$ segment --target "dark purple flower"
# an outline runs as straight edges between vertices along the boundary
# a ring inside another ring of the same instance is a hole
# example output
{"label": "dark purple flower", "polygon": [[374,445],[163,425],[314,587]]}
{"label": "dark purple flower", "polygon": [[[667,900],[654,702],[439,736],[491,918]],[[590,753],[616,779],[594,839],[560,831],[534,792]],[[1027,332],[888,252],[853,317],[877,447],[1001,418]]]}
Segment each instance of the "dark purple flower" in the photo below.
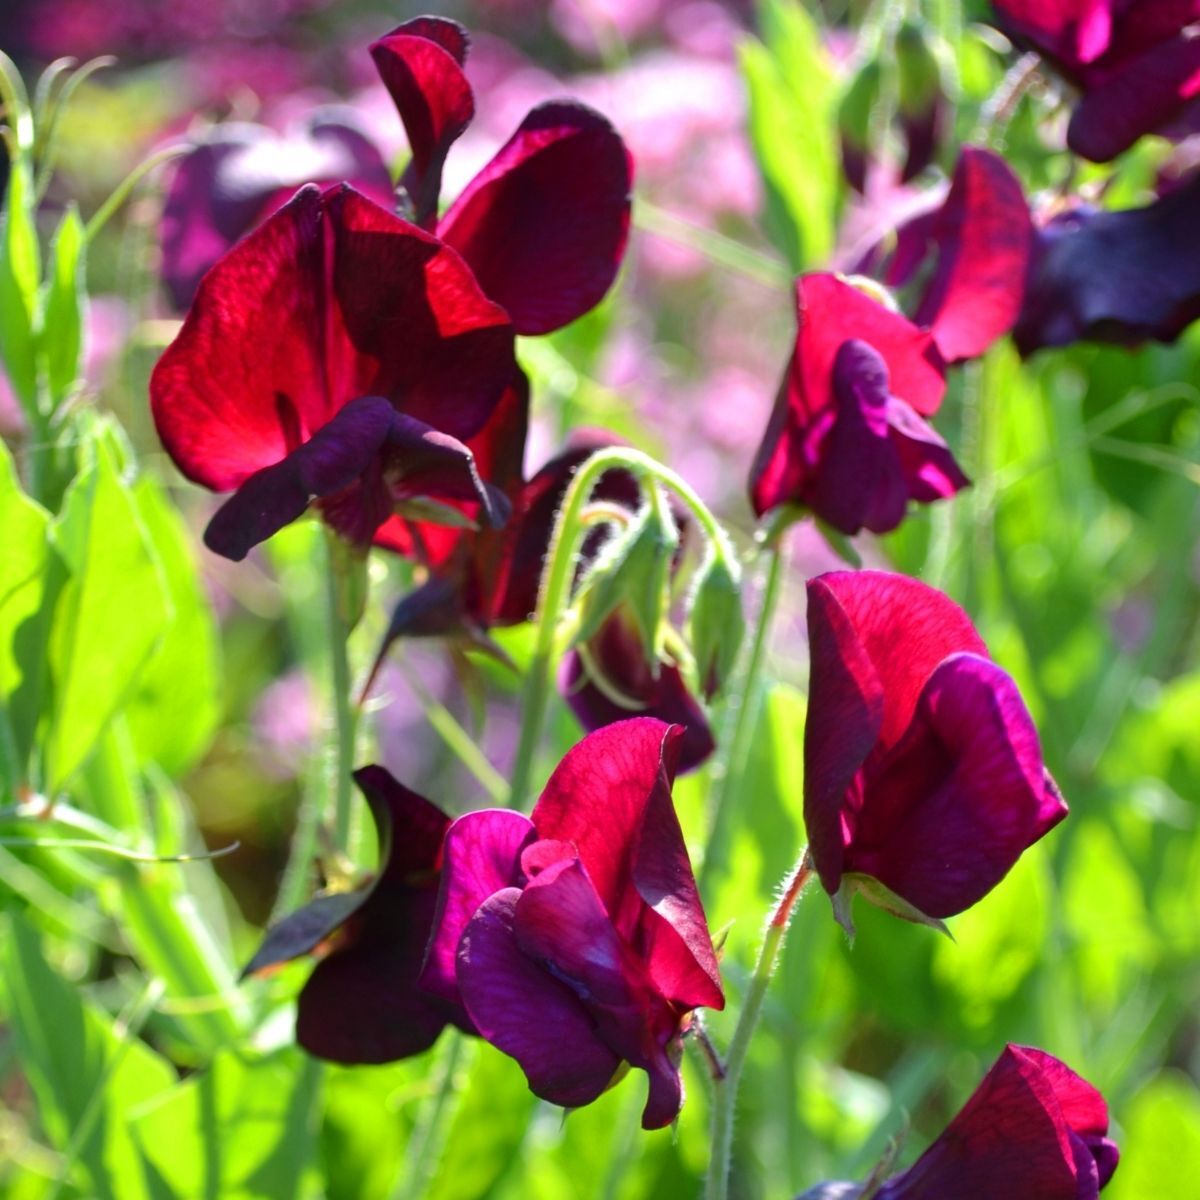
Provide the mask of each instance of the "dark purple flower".
{"label": "dark purple flower", "polygon": [[1145,208],[1110,211],[1083,205],[1051,217],[1040,230],[1025,301],[1012,335],[1019,351],[1026,356],[1043,347],[1061,346],[1084,340],[1134,345],[1146,340],[1173,341],[1200,313],[1200,173]]}
{"label": "dark purple flower", "polygon": [[205,272],[241,238],[284,203],[304,183],[332,184],[343,180],[380,205],[390,206],[392,191],[389,172],[383,158],[346,109],[319,110],[303,124],[279,133],[260,125],[245,123],[219,124],[201,137],[193,150],[178,160],[164,206],[161,230],[162,276],[175,307],[187,309]]}
{"label": "dark purple flower", "polygon": [[379,842],[380,871],[358,890],[323,894],[273,927],[243,974],[254,975],[311,952],[323,955],[298,996],[297,1042],[312,1055],[343,1063],[382,1063],[420,1053],[431,1045],[447,1022],[463,1023],[461,1010],[421,991],[416,984],[433,925],[442,859],[443,837],[451,821],[433,805],[398,783],[382,767],[368,766],[355,771],[355,779],[373,814]]}
{"label": "dark purple flower", "polygon": [[941,919],[972,906],[998,884],[1024,850],[1064,818],[1068,810],[1043,763],[1037,733],[1012,679],[994,664],[964,611],[938,591],[907,577],[874,571],[823,574],[808,583],[808,624],[811,659],[809,716],[805,731],[804,807],[812,860],[842,922],[847,923],[854,890],[909,919]]}
{"label": "dark purple flower", "polygon": [[718,968],[670,792],[684,732],[658,721],[639,717],[592,733],[567,754],[549,781],[530,818],[509,810],[476,811],[453,822],[445,838],[445,861],[434,932],[421,981],[431,994],[463,1006],[480,1035],[517,1060],[537,1096],[576,1108],[594,1100],[612,1084],[623,1062],[646,1070],[650,1093],[641,1122],[650,1129],[672,1122],[682,1104],[681,1039],[695,1007],[724,1007]]}
{"label": "dark purple flower", "polygon": [[181,332],[158,361],[150,385],[152,411],[162,442],[184,475],[216,491],[234,491],[205,532],[209,548],[234,559],[300,515],[315,498],[326,521],[350,541],[365,546],[398,508],[475,504],[491,524],[507,515],[503,497],[482,483],[465,440],[480,431],[514,378],[513,329],[503,309],[484,296],[463,259],[433,236],[395,217],[346,186],[321,191],[311,184],[220,260],[204,278]]}
{"label": "dark purple flower", "polygon": [[1070,149],[1094,162],[1109,162],[1147,133],[1160,132],[1200,104],[1200,0],[995,0],[996,24],[1021,44],[1035,49],[1082,92],[1070,120],[1067,139]]}
{"label": "dark purple flower", "polygon": [[945,387],[943,361],[931,335],[848,281],[829,273],[802,276],[796,284],[798,333],[794,352],[751,475],[753,509],[760,515],[783,504],[803,505],[842,533],[855,534],[865,527],[877,533],[894,529],[904,517],[909,499],[925,503],[952,495],[968,483],[944,442],[922,418],[938,410]]}

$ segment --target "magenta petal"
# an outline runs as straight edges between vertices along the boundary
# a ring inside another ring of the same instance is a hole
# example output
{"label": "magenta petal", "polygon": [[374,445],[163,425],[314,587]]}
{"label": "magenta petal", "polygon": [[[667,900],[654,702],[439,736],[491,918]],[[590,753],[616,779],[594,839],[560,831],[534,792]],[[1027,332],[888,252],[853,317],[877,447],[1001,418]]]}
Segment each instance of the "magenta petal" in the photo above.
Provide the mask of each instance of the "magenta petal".
{"label": "magenta petal", "polygon": [[1019,180],[1003,159],[989,150],[968,146],[961,151],[948,197],[934,218],[932,237],[939,249],[937,267],[916,313],[916,323],[930,327],[940,352],[948,363],[978,356],[1012,327],[1020,310],[1034,239],[1032,220]]}
{"label": "magenta petal", "polygon": [[891,439],[899,458],[909,496],[916,501],[926,503],[950,497],[970,484],[944,440],[904,402],[894,397],[888,397],[887,416]]}
{"label": "magenta petal", "polygon": [[594,1101],[609,1085],[621,1061],[598,1036],[587,1010],[571,989],[520,950],[514,934],[515,911],[522,892],[513,886],[497,892],[481,905],[463,931],[457,962],[457,983],[467,1010],[482,1037],[518,1061],[534,1094],[565,1107],[578,1107]]}
{"label": "magenta petal", "polygon": [[403,182],[413,198],[416,223],[423,225],[436,214],[444,160],[451,145],[460,136],[474,116],[474,96],[463,69],[468,47],[468,35],[459,23],[439,17],[421,17],[405,23],[370,46],[375,65],[398,110],[409,141],[412,157]]}
{"label": "magenta petal", "polygon": [[439,225],[439,235],[466,258],[485,293],[507,309],[519,334],[541,334],[557,329],[589,311],[607,292],[619,269],[628,232],[632,162],[621,139],[606,118],[582,104],[560,101],[541,105],[531,111],[511,139],[469,184]]}
{"label": "magenta petal", "polygon": [[523,849],[537,838],[537,832],[528,817],[510,810],[493,809],[470,813],[456,820],[449,828],[444,841],[442,875],[432,938],[421,977],[421,985],[430,992],[452,1001],[459,999],[455,964],[459,941],[469,921],[488,897],[521,881],[520,862]]}
{"label": "magenta petal", "polygon": [[866,773],[862,808],[846,859],[846,869],[870,875],[927,915],[942,919],[976,903],[1006,875],[1022,852],[1066,816],[1068,810],[1056,793],[1047,790],[1037,733],[1012,679],[993,663],[969,653],[949,656],[931,675],[906,735],[888,758]]}
{"label": "magenta petal", "polygon": [[363,397],[345,406],[307,441],[276,464],[262,469],[243,482],[210,521],[203,540],[215,552],[236,561],[243,559],[250,549],[302,515],[312,498],[334,494],[353,483],[374,459],[389,436],[396,415],[389,402],[378,397]]}

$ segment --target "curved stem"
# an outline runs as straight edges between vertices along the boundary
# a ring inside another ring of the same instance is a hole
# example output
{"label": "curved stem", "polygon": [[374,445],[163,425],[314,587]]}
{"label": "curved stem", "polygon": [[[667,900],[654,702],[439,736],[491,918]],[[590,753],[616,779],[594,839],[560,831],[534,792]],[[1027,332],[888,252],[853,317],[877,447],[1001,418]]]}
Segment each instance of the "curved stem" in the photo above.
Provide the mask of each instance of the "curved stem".
{"label": "curved stem", "polygon": [[325,573],[328,641],[331,657],[332,702],[334,717],[334,736],[331,792],[335,847],[344,854],[349,848],[353,797],[352,778],[357,712],[352,699],[348,646],[349,629],[344,615],[340,582],[341,560],[332,541],[334,534],[327,535],[328,559]]}
{"label": "curved stem", "polygon": [[534,757],[549,700],[556,634],[569,601],[580,548],[589,524],[583,517],[592,490],[606,471],[622,468],[640,477],[656,480],[675,492],[692,513],[711,542],[714,553],[728,563],[734,572],[739,568],[726,532],[695,492],[682,478],[640,451],[622,446],[599,450],[580,466],[566,491],[556,519],[546,559],[548,566],[542,576],[535,622],[537,638],[525,685],[521,730],[513,770],[508,805],[520,809],[526,806],[529,796]]}
{"label": "curved stem", "polygon": [[705,1183],[704,1200],[726,1200],[732,1152],[732,1137],[738,1085],[750,1044],[795,905],[812,872],[811,862],[806,850],[801,856],[769,920],[759,955],[725,1061],[723,1077],[714,1077],[711,1102],[711,1152],[709,1172]]}
{"label": "curved stem", "polygon": [[783,576],[783,555],[776,541],[769,541],[765,552],[769,557],[766,579],[750,652],[740,687],[731,691],[729,703],[730,709],[721,741],[723,753],[714,770],[715,797],[710,807],[709,828],[698,884],[702,895],[708,894],[713,875],[722,867],[733,793],[743,774],[758,703],[758,689],[774,614],[779,598]]}

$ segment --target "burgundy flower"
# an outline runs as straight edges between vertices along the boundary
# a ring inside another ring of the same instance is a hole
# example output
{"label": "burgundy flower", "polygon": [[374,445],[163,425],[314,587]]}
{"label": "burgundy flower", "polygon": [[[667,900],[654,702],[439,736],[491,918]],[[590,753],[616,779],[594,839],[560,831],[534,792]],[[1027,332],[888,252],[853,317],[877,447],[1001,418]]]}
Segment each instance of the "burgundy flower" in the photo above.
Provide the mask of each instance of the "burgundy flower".
{"label": "burgundy flower", "polygon": [[433,924],[442,858],[443,837],[451,821],[433,805],[397,782],[380,766],[368,766],[355,771],[355,780],[371,808],[379,840],[381,870],[369,883],[353,891],[323,894],[273,927],[244,972],[244,976],[260,973],[308,953],[324,953],[298,997],[297,1042],[311,1054],[341,1063],[382,1063],[420,1053],[431,1045],[447,1022],[465,1024],[461,1009],[422,992],[416,984]]}
{"label": "burgundy flower", "polygon": [[995,0],[996,23],[1019,43],[1035,49],[1082,92],[1069,123],[1067,140],[1071,150],[1095,162],[1108,162],[1127,149],[1145,134],[1161,131],[1200,106],[1200,0]]}
{"label": "burgundy flower", "polygon": [[933,197],[931,207],[903,224],[895,233],[893,250],[884,256],[880,242],[856,268],[881,279],[889,288],[902,289],[918,278],[923,281],[909,309],[916,324],[929,329],[945,362],[956,362],[979,356],[996,340],[1011,329],[1019,314],[1035,240],[1034,226],[1019,180],[1002,158],[990,150],[966,145],[962,150],[947,194]]}
{"label": "burgundy flower", "polygon": [[939,919],[963,911],[997,885],[1023,851],[1065,817],[1067,808],[1042,761],[1037,733],[1012,679],[992,662],[966,614],[944,595],[915,580],[883,572],[867,571],[821,575],[807,584],[811,666],[809,717],[805,732],[804,807],[812,860],[842,922],[849,923],[849,902],[855,889],[905,917]]}
{"label": "burgundy flower", "polygon": [[1200,173],[1147,207],[1112,211],[1083,206],[1052,216],[1039,231],[1035,258],[1022,311],[1012,334],[1022,356],[1044,347],[1063,346],[1084,339],[1132,346],[1149,339],[1172,342],[1200,315]]}
{"label": "burgundy flower", "polygon": [[795,349],[751,474],[752,504],[759,515],[785,503],[803,505],[844,534],[891,531],[903,519],[909,499],[926,503],[952,495],[968,483],[944,442],[922,418],[938,410],[945,387],[943,361],[931,335],[848,281],[831,274],[811,274],[797,280],[798,333]]}
{"label": "burgundy flower", "polygon": [[641,1123],[650,1129],[672,1122],[682,1103],[681,1037],[696,1006],[722,1008],[724,1001],[711,940],[670,794],[683,730],[641,717],[589,735],[567,754],[550,779],[530,818],[509,810],[476,811],[453,822],[446,836],[443,879],[422,984],[431,994],[463,1006],[480,1035],[517,1060],[537,1096],[571,1108],[592,1102],[610,1086],[623,1061],[647,1071],[650,1092]]}
{"label": "burgundy flower", "polygon": [[413,156],[401,181],[411,200],[414,220],[461,253],[485,294],[505,308],[520,335],[549,333],[589,311],[606,294],[619,269],[628,232],[632,161],[619,135],[602,115],[579,103],[558,100],[534,107],[510,139],[472,180],[442,218],[438,219],[438,203],[444,158],[474,116],[474,97],[463,70],[468,47],[467,31],[451,20],[424,16],[405,23],[371,46],[371,53],[404,123]]}
{"label": "burgundy flower", "polygon": [[217,552],[235,559],[300,515],[314,498],[327,522],[353,543],[366,545],[397,508],[476,504],[491,524],[504,520],[504,499],[483,484],[464,440],[480,431],[514,377],[513,331],[504,311],[483,294],[462,258],[434,237],[378,207],[347,186],[322,191],[309,184],[206,274],[182,329],[155,367],[150,386],[152,411],[162,441],[185,476],[216,491],[235,491],[209,524],[204,540]]}
{"label": "burgundy flower", "polygon": [[264,126],[247,123],[219,124],[199,139],[194,149],[178,161],[164,206],[161,231],[162,276],[175,307],[184,311],[193,300],[201,278],[237,241],[278,208],[304,183],[330,184],[344,180],[375,202],[390,206],[392,190],[389,172],[382,156],[345,109],[318,110],[306,123],[280,134]]}

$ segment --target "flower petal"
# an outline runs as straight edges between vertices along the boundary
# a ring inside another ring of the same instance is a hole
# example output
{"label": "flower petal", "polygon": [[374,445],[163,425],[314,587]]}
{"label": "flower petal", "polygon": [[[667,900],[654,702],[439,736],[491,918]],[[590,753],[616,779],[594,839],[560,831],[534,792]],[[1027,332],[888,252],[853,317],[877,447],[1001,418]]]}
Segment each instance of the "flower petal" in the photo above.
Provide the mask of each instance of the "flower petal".
{"label": "flower petal", "polygon": [[989,150],[968,146],[961,151],[948,197],[936,216],[930,233],[938,249],[937,266],[915,315],[916,322],[931,329],[940,352],[948,363],[978,356],[1012,327],[1020,310],[1034,239],[1032,220],[1019,180],[1002,158]]}
{"label": "flower petal", "polygon": [[474,97],[463,69],[469,42],[466,30],[454,20],[427,16],[408,21],[371,45],[370,51],[378,71],[397,108],[406,132],[413,157],[402,180],[413,201],[416,222],[423,226],[436,215],[443,164],[450,146],[463,132],[474,116]]}
{"label": "flower petal", "polygon": [[561,101],[542,104],[531,111],[511,139],[469,184],[439,225],[439,235],[465,257],[485,293],[506,308],[519,334],[541,334],[561,327],[593,308],[610,288],[621,263],[629,226],[632,162],[621,139],[606,118],[582,104]]}
{"label": "flower petal", "polygon": [[520,951],[514,933],[515,910],[522,893],[517,887],[507,887],[487,898],[470,919],[463,932],[457,960],[457,984],[468,1012],[482,1037],[516,1060],[526,1075],[531,1090],[542,1098],[567,1107],[578,1107],[594,1101],[607,1088],[621,1061],[598,1036],[588,1012],[572,990]]}
{"label": "flower petal", "polygon": [[924,688],[910,727],[891,755],[875,769],[868,768],[863,803],[846,857],[846,869],[870,875],[929,917],[944,918],[975,904],[1004,877],[1024,850],[1065,817],[1068,811],[1055,790],[1048,790],[1036,729],[1011,678],[992,662],[972,654],[954,654],[938,666]]}
{"label": "flower petal", "polygon": [[928,503],[950,497],[970,484],[944,440],[904,402],[894,397],[889,397],[887,412],[890,435],[899,457],[909,496],[919,502]]}
{"label": "flower petal", "polygon": [[442,876],[433,926],[434,930],[421,976],[421,986],[431,993],[452,1001],[459,999],[455,963],[460,938],[474,914],[490,896],[521,881],[520,862],[523,849],[537,838],[537,832],[527,816],[510,810],[493,809],[469,813],[453,822],[444,839]]}

